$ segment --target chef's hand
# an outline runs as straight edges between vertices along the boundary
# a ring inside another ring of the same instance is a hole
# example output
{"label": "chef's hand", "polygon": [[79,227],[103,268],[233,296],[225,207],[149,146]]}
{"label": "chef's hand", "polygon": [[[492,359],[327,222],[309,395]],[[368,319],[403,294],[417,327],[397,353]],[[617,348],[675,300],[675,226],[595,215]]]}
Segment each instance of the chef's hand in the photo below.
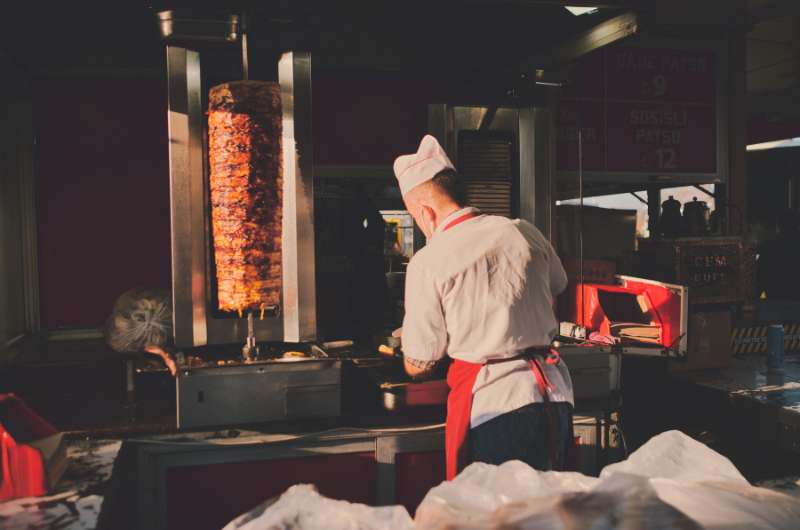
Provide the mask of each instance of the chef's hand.
{"label": "chef's hand", "polygon": [[148,346],[143,350],[146,352],[160,357],[168,369],[173,377],[176,376],[177,370],[177,366],[175,362],[169,354],[162,348],[158,346]]}
{"label": "chef's hand", "polygon": [[399,360],[403,357],[401,343],[402,328],[398,328],[392,332],[391,336],[378,339],[383,341],[378,347],[378,352],[383,356],[387,358]]}

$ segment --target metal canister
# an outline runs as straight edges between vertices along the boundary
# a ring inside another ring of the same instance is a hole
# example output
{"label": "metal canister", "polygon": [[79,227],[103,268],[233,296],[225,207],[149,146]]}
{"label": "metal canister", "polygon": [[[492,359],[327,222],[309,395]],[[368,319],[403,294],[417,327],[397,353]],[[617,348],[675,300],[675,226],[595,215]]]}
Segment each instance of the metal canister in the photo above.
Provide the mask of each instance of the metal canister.
{"label": "metal canister", "polygon": [[658,230],[661,235],[668,236],[677,236],[682,232],[683,224],[681,214],[681,203],[674,198],[671,194],[668,199],[662,203],[662,210],[658,226]]}
{"label": "metal canister", "polygon": [[784,363],[784,329],[782,324],[777,324],[768,326],[767,339],[767,366],[768,370],[773,372],[782,371]]}
{"label": "metal canister", "polygon": [[683,209],[683,218],[685,227],[688,235],[695,236],[701,236],[707,234],[709,231],[710,209],[705,201],[698,201],[695,196],[692,201],[684,204]]}

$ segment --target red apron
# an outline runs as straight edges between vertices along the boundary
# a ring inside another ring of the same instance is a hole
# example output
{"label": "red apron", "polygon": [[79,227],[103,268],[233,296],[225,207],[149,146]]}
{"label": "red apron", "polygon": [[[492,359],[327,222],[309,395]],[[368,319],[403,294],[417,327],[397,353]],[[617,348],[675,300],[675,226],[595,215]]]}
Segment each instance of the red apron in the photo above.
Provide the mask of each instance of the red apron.
{"label": "red apron", "polygon": [[[553,387],[543,370],[537,355],[546,356],[548,364],[557,364],[559,360],[557,351],[547,348],[538,350],[528,351],[522,355],[509,358],[492,359],[484,363],[472,363],[455,358],[448,369],[447,380],[450,391],[448,396],[445,441],[446,463],[446,479],[451,480],[467,465],[468,436],[470,427],[472,400],[472,390],[479,372],[484,365],[523,359],[527,360],[536,379],[538,388],[545,403],[549,403],[549,392]],[[550,410],[546,409],[550,425],[548,439],[550,458],[554,463],[556,451],[555,443],[554,420]]]}

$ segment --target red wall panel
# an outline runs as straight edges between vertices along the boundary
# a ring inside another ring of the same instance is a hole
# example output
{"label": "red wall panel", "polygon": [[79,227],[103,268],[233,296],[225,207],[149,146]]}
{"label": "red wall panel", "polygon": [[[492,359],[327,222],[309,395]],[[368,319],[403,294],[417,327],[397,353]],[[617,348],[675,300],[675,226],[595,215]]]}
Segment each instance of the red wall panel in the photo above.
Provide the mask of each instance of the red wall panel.
{"label": "red wall panel", "polygon": [[430,489],[437,486],[445,480],[445,456],[444,451],[431,451],[429,452],[420,452],[398,453],[396,457],[396,480],[395,487],[396,503],[405,507],[413,517],[417,508]]}
{"label": "red wall panel", "polygon": [[168,470],[166,480],[169,529],[218,530],[239,515],[248,511],[265,501],[282,493],[291,486],[297,484],[314,484],[322,495],[332,498],[371,505],[375,504],[376,478],[376,464],[373,453],[356,453],[324,456],[254,461],[172,468]]}
{"label": "red wall panel", "polygon": [[391,165],[398,155],[416,151],[420,140],[427,130],[427,105],[440,99],[445,85],[436,82],[395,80],[320,79],[313,82],[312,103],[312,124],[314,144],[314,159],[316,164],[347,165]]}
{"label": "red wall panel", "polygon": [[116,296],[134,286],[170,286],[169,197],[165,82],[161,80],[49,80],[41,80],[35,87],[35,111],[40,289],[42,326],[46,328],[65,326],[96,326],[107,317]]}
{"label": "red wall panel", "polygon": [[748,144],[752,144],[773,141],[788,139],[800,136],[800,119],[777,121],[772,121],[761,118],[748,119],[747,130],[747,138]]}

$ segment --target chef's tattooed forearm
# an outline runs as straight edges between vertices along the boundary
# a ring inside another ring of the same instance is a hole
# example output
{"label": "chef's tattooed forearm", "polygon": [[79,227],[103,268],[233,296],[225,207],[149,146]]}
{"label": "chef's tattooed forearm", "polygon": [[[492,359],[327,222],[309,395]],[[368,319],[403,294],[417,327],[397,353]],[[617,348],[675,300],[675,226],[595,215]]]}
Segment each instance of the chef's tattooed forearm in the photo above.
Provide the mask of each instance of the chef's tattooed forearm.
{"label": "chef's tattooed forearm", "polygon": [[405,361],[416,368],[422,370],[427,371],[431,369],[436,365],[436,361],[428,361],[405,357]]}
{"label": "chef's tattooed forearm", "polygon": [[[431,378],[435,371],[437,361],[426,361],[410,358],[405,358],[406,365],[406,370],[414,381],[419,381]],[[409,371],[409,367],[413,368],[413,370]]]}

